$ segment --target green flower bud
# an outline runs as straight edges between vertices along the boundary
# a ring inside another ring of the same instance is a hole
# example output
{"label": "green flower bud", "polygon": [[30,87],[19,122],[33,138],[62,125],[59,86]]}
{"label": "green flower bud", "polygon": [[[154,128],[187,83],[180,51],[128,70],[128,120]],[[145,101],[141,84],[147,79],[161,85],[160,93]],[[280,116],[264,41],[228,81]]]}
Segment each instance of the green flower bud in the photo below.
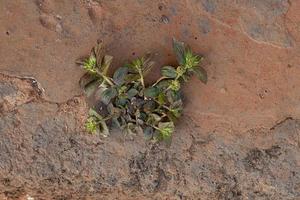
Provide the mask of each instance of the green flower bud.
{"label": "green flower bud", "polygon": [[180,82],[177,80],[173,80],[171,83],[170,88],[175,91],[178,91],[180,88]]}

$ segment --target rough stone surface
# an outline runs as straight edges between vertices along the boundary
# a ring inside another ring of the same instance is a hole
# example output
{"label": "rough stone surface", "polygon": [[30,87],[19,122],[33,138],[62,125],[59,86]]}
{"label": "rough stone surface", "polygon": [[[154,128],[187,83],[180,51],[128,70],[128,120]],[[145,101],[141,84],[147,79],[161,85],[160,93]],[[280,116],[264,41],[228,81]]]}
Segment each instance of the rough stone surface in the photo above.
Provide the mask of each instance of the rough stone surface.
{"label": "rough stone surface", "polygon": [[[1,0],[0,6],[0,199],[164,199],[195,200],[228,199],[295,200],[300,199],[300,62],[300,2],[291,0],[169,0],[159,1],[131,0],[127,1],[119,0],[104,1],[98,0],[36,0],[32,1],[18,0]],[[115,57],[114,66],[118,66],[125,61],[149,51],[157,52],[157,65],[147,81],[152,82],[158,75],[160,65],[175,63],[171,50],[171,40],[173,36],[188,43],[194,50],[205,57],[203,67],[208,71],[209,81],[207,85],[203,85],[194,78],[184,87],[185,99],[184,116],[177,126],[171,145],[147,143],[141,136],[127,137],[114,131],[109,138],[102,138],[84,133],[83,126],[88,108],[77,81],[84,72],[74,64],[77,58],[87,55],[96,40],[103,40],[107,47],[107,51]]]}
{"label": "rough stone surface", "polygon": [[[184,116],[183,120],[179,123],[170,146],[163,144],[154,144],[145,141],[141,136],[127,137],[117,132],[113,132],[110,138],[105,139],[85,133],[82,128],[87,112],[87,106],[83,96],[75,97],[64,103],[55,103],[45,100],[36,93],[32,101],[16,105],[13,109],[2,112],[0,120],[0,194],[6,199],[25,199],[31,197],[38,199],[206,199],[282,199],[294,200],[300,197],[300,121],[290,118],[277,124],[270,129],[251,129],[246,132],[241,132],[224,129],[216,129],[212,132],[204,132],[199,125],[188,116]],[[21,93],[33,93],[34,88],[27,92],[17,84],[13,86]],[[12,82],[15,78],[6,77],[6,80]]]}

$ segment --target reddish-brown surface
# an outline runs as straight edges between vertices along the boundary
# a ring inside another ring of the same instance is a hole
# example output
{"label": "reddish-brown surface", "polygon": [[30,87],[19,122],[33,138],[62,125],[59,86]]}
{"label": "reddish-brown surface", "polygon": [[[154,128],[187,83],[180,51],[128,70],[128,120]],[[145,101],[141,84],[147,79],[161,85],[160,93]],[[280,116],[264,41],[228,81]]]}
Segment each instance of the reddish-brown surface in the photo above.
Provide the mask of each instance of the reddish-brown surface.
{"label": "reddish-brown surface", "polygon": [[[152,0],[0,0],[0,123],[0,198],[26,198],[29,194],[39,199],[87,199],[91,198],[98,199],[192,199],[299,199],[300,191],[299,125],[300,111],[300,1],[290,0]],[[148,51],[157,52],[156,60],[157,66],[150,76],[149,82],[157,77],[161,64],[174,64],[174,57],[171,51],[171,40],[174,36],[190,45],[194,50],[205,57],[203,66],[208,72],[209,80],[206,86],[194,78],[184,88],[186,102],[183,119],[179,124],[170,148],[145,144],[141,136],[136,136],[132,141],[116,135],[104,140],[81,133],[82,123],[85,117],[86,105],[77,84],[84,71],[75,65],[75,60],[86,55],[97,40],[103,40],[109,53],[115,57],[114,66],[119,66],[127,60],[142,55]]]}

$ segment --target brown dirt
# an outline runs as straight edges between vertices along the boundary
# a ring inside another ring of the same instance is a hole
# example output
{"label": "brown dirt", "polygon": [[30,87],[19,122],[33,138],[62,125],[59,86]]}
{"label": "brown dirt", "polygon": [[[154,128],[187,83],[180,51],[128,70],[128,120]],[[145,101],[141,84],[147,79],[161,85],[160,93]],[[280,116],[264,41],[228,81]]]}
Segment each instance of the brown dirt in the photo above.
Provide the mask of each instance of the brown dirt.
{"label": "brown dirt", "polygon": [[[68,0],[1,0],[0,6],[0,199],[96,199],[275,199],[300,200],[300,89],[299,85],[300,65],[300,2],[284,0],[227,0],[167,0],[157,1],[135,0],[80,0],[76,1]],[[142,136],[126,137],[116,131],[107,139],[89,135],[83,131],[82,125],[86,117],[87,107],[77,82],[84,72],[75,64],[75,60],[87,54],[97,40],[104,40],[109,53],[115,57],[114,66],[118,66],[125,61],[148,51],[157,52],[156,60],[157,66],[150,76],[149,82],[157,77],[160,65],[175,63],[171,50],[171,40],[173,36],[188,43],[197,52],[205,56],[203,66],[209,73],[209,83],[204,85],[194,78],[184,88],[186,104],[183,117],[176,129],[171,146],[145,142]]]}

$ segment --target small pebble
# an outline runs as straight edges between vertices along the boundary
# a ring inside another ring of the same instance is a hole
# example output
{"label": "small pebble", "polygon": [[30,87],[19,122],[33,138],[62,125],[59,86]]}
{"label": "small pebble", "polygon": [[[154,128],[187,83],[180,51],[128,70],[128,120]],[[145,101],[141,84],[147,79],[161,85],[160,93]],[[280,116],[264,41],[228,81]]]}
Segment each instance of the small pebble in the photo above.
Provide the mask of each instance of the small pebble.
{"label": "small pebble", "polygon": [[56,17],[58,20],[62,20],[62,16],[58,15],[56,15]]}
{"label": "small pebble", "polygon": [[62,33],[63,29],[61,25],[58,23],[55,28],[56,32],[61,33]]}
{"label": "small pebble", "polygon": [[221,88],[220,91],[223,95],[224,94],[227,92],[227,89],[225,88]]}
{"label": "small pebble", "polygon": [[34,200],[34,198],[28,195],[27,196],[27,200]]}

